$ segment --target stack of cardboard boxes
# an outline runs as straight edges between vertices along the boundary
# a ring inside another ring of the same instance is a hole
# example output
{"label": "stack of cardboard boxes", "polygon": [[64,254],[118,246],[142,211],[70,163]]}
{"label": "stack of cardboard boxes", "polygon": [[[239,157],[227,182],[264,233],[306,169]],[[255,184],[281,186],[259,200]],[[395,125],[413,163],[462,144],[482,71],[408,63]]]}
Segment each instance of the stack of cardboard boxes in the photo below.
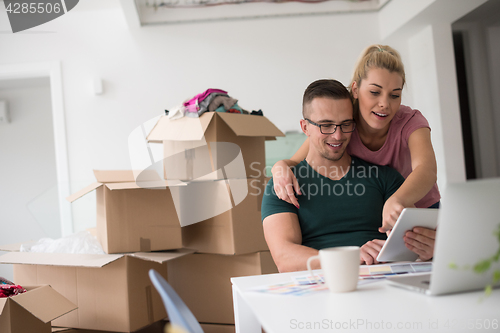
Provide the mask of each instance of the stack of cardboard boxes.
{"label": "stack of cardboard boxes", "polygon": [[208,112],[197,118],[184,118],[172,121],[165,117],[161,118],[148,136],[149,142],[162,142],[165,153],[163,179],[149,169],[138,174],[131,171],[95,171],[97,182],[71,196],[68,200],[72,201],[91,191],[96,190],[97,206],[97,222],[96,235],[107,255],[89,255],[10,252],[0,257],[0,262],[14,264],[14,278],[16,283],[23,285],[49,284],[79,308],[53,321],[52,325],[80,329],[121,332],[134,332],[166,317],[165,309],[147,274],[152,267],[165,277],[192,311],[205,330],[222,332],[234,330],[231,277],[272,273],[277,271],[264,239],[260,215],[260,204],[264,189],[265,140],[284,135],[264,116]]}
{"label": "stack of cardboard boxes", "polygon": [[148,252],[155,250],[181,249],[182,244],[181,228],[175,214],[170,211],[174,209],[170,192],[165,187],[157,189],[143,189],[135,183],[132,171],[95,171],[97,182],[67,198],[72,201],[91,191],[96,190],[97,208],[97,237],[107,255],[91,254],[43,253],[18,252],[19,246],[1,248],[12,251],[0,257],[0,263],[14,264],[14,282],[21,285],[48,285],[78,306],[76,310],[52,321],[53,326],[117,332],[132,332],[166,317],[164,306],[148,277],[148,269],[155,269],[167,277],[168,261],[193,252],[182,249],[174,252]]}
{"label": "stack of cardboard boxes", "polygon": [[[198,118],[187,118],[171,121],[166,117],[161,118],[148,136],[149,142],[162,142],[164,150],[164,175],[167,180],[188,180],[187,187],[178,187],[174,190],[182,192],[180,201],[189,203],[180,207],[183,247],[196,250],[195,254],[183,257],[169,263],[168,280],[201,323],[234,324],[234,318],[230,277],[239,276],[278,273],[264,238],[260,212],[261,201],[264,192],[265,140],[284,135],[264,116],[209,112]],[[191,210],[197,213],[194,217]],[[220,210],[225,212],[216,215]]]}

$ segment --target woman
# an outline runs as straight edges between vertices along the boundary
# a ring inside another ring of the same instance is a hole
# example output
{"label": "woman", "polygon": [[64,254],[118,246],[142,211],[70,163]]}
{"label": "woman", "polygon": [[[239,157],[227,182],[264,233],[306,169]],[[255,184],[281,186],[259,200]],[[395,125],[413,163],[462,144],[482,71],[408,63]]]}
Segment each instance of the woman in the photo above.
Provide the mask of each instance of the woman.
{"label": "woman", "polygon": [[[348,153],[375,164],[391,166],[400,172],[406,179],[399,189],[386,201],[383,211],[383,222],[379,232],[387,232],[393,227],[402,210],[406,207],[424,207],[439,208],[440,195],[436,183],[437,166],[430,136],[430,129],[427,121],[421,113],[401,104],[401,95],[405,80],[404,67],[399,53],[391,47],[384,45],[372,45],[364,51],[356,66],[350,88],[354,104],[354,115],[357,125],[348,147]],[[300,188],[290,168],[304,159],[310,145],[307,139],[291,159],[277,162],[273,167],[274,189],[279,198],[299,207],[295,194],[300,195]],[[406,233],[405,240],[408,248],[417,253],[425,260],[432,258],[435,230],[416,228],[411,232]],[[380,250],[383,242],[373,244],[372,254]]]}

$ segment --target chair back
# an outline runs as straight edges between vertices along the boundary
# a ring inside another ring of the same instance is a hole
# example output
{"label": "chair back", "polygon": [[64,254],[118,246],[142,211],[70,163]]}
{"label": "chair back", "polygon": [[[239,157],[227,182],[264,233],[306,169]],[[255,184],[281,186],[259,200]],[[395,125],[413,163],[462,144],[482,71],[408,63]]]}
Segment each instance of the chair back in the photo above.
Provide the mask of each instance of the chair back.
{"label": "chair back", "polygon": [[192,313],[175,291],[159,273],[152,268],[149,272],[150,279],[160,295],[165,306],[171,324],[182,328],[191,333],[203,333],[203,330],[198,322]]}

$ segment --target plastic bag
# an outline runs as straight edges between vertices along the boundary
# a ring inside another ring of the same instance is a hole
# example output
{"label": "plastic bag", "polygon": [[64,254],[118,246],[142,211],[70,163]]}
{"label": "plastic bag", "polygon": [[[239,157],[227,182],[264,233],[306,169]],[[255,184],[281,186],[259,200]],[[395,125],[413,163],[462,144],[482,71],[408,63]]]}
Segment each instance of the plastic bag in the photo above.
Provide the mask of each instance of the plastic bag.
{"label": "plastic bag", "polygon": [[50,238],[43,238],[33,244],[22,244],[20,250],[22,252],[32,252],[55,253],[89,254],[105,254],[100,244],[94,236],[89,231],[83,231],[61,238],[55,240]]}

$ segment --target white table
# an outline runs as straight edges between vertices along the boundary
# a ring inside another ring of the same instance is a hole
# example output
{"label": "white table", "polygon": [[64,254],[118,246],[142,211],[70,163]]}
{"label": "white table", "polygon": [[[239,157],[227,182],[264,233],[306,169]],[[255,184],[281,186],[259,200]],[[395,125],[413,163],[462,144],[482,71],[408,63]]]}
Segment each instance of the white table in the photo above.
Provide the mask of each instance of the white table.
{"label": "white table", "polygon": [[384,281],[361,285],[355,292],[336,294],[325,291],[319,291],[305,296],[277,295],[250,291],[253,287],[290,282],[293,275],[306,275],[307,272],[288,273],[232,278],[236,333],[261,333],[261,326],[268,333],[305,332],[464,332],[500,332],[500,289],[495,289],[490,297],[485,297],[482,291],[440,296],[430,296],[390,286]]}

